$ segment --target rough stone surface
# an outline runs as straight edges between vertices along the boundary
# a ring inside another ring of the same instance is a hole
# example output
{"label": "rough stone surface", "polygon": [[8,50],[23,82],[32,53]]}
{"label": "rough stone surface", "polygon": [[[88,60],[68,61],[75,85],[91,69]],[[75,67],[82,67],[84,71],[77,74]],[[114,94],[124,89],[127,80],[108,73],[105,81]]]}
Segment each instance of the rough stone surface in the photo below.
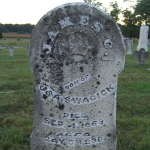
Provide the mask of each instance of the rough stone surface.
{"label": "rough stone surface", "polygon": [[126,52],[127,50],[126,54],[132,54],[132,52],[133,40],[127,40],[127,48]]}
{"label": "rough stone surface", "polygon": [[117,142],[116,133],[116,104],[117,84],[118,76],[122,71],[124,67],[125,53],[121,31],[111,16],[99,8],[90,4],[84,3],[70,3],[68,4],[62,5],[50,11],[42,17],[35,27],[31,35],[29,51],[30,66],[34,76],[34,93],[34,107],[33,130],[30,143],[31,150],[102,150],[115,150]]}
{"label": "rough stone surface", "polygon": [[13,57],[13,47],[9,47],[9,57]]}
{"label": "rough stone surface", "polygon": [[140,29],[140,35],[138,44],[137,51],[141,51],[139,50],[142,49],[142,48],[146,50],[144,51],[148,51],[147,42],[148,44],[148,36],[149,30],[149,26],[142,25]]}

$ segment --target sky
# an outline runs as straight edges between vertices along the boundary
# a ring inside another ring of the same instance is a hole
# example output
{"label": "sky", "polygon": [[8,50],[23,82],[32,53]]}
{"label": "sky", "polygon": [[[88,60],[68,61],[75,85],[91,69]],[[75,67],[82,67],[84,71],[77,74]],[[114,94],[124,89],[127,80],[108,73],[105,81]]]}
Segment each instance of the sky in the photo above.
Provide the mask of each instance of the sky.
{"label": "sky", "polygon": [[[84,2],[84,0],[2,0],[0,3],[0,23],[5,24],[9,23],[14,24],[24,24],[28,23],[32,24],[36,24],[47,12],[56,7],[63,4],[73,2]],[[103,0],[103,5],[107,6],[108,3],[113,1],[115,0]],[[123,6],[123,0],[116,0],[120,6],[120,7]]]}

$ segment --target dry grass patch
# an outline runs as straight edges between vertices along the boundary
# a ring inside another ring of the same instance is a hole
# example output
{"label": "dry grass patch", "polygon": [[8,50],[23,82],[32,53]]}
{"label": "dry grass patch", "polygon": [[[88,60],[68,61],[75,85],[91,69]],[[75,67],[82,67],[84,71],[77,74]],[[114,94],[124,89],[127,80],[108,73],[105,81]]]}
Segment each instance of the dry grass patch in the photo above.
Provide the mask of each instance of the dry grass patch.
{"label": "dry grass patch", "polygon": [[31,34],[26,34],[12,33],[1,33],[3,34],[3,38],[30,38]]}

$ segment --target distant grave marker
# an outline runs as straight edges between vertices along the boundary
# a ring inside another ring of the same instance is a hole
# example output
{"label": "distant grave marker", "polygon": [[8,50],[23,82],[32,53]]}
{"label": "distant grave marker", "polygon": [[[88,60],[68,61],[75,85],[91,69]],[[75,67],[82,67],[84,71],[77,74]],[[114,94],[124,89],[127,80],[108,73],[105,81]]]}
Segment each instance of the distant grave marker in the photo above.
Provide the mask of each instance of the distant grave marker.
{"label": "distant grave marker", "polygon": [[[140,33],[139,40],[138,44],[137,51],[134,51],[134,57],[135,59],[139,59],[139,62],[137,63],[138,65],[143,64],[147,64],[143,61],[146,59],[149,59],[149,54],[147,45],[148,41],[148,37],[149,27],[144,25],[142,25],[140,29]],[[142,61],[141,59],[142,56]]]}
{"label": "distant grave marker", "polygon": [[125,48],[126,46],[127,48],[127,40],[130,40],[130,38],[123,38]]}
{"label": "distant grave marker", "polygon": [[146,59],[145,53],[146,55],[145,49],[142,48],[142,50],[141,48],[138,54],[139,56],[138,55],[139,61],[138,63],[137,61],[137,65],[143,65],[148,64],[144,62],[145,57]]}
{"label": "distant grave marker", "polygon": [[71,150],[80,149],[85,150],[116,149],[117,140],[116,137],[116,104],[117,84],[118,76],[122,71],[124,67],[125,53],[121,31],[111,16],[101,9],[90,4],[84,3],[69,3],[55,8],[44,15],[34,28],[30,41],[29,53],[30,65],[32,71],[34,75],[34,83],[35,87],[34,102],[33,132],[31,136],[30,146],[32,150],[51,150],[58,149]]}
{"label": "distant grave marker", "polygon": [[132,40],[127,40],[127,50],[126,54],[130,54],[131,55],[132,54],[132,50],[133,42]]}
{"label": "distant grave marker", "polygon": [[137,50],[138,51],[142,50],[140,49],[145,49],[145,51],[148,51],[147,42],[148,44],[148,36],[149,30],[149,26],[142,25],[140,29],[140,33],[138,45]]}
{"label": "distant grave marker", "polygon": [[9,57],[13,57],[13,47],[9,47]]}

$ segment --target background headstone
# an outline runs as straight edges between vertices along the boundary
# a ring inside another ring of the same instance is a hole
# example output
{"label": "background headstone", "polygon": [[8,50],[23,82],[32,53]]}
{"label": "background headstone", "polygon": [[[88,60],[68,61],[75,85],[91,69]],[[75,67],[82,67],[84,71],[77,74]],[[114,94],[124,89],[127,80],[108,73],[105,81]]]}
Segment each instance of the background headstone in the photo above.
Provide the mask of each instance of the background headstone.
{"label": "background headstone", "polygon": [[13,47],[9,47],[9,57],[13,57]]}
{"label": "background headstone", "polygon": [[121,31],[111,16],[101,9],[90,4],[84,3],[69,3],[55,8],[42,17],[33,30],[30,41],[29,54],[30,66],[34,76],[34,84],[35,88],[34,101],[33,130],[30,143],[31,150],[52,150],[56,149],[63,150],[91,150],[93,149],[98,150],[102,149],[111,150],[109,149],[115,150],[117,142],[116,133],[116,106],[117,84],[118,76],[122,71],[124,67],[125,53]]}
{"label": "background headstone", "polygon": [[127,48],[127,40],[130,40],[130,38],[123,38],[125,48],[126,46]]}
{"label": "background headstone", "polygon": [[150,46],[150,41],[148,41],[147,45]]}
{"label": "background headstone", "polygon": [[142,49],[142,48],[146,50],[144,51],[148,51],[147,42],[148,44],[148,36],[149,30],[149,26],[142,25],[140,29],[140,33],[139,40],[137,48],[137,51],[141,51],[139,50]]}
{"label": "background headstone", "polygon": [[139,56],[139,63],[138,61],[137,65],[141,65],[145,64],[143,65],[148,64],[144,62],[145,54],[145,49],[142,48],[142,50],[141,48],[138,54]]}
{"label": "background headstone", "polygon": [[127,40],[127,45],[126,54],[132,54],[132,52],[133,40]]}

